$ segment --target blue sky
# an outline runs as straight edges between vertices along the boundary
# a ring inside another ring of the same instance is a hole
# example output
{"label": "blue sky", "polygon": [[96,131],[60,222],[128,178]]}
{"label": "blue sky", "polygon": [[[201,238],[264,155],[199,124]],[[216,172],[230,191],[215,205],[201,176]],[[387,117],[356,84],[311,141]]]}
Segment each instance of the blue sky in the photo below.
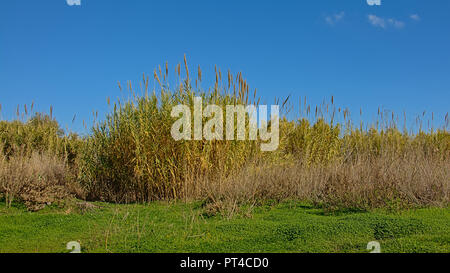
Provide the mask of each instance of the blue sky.
{"label": "blue sky", "polygon": [[[82,120],[91,123],[93,111],[98,110],[100,117],[108,110],[106,99],[122,96],[117,87],[117,81],[125,82],[130,79],[136,87],[144,72],[151,75],[156,67],[168,61],[172,72],[186,52],[192,70],[199,64],[207,77],[212,79],[215,63],[224,71],[229,69],[235,74],[241,70],[252,88],[257,88],[260,95],[272,103],[275,96],[284,97],[292,93],[293,103],[305,95],[311,103],[320,103],[333,95],[338,105],[349,108],[359,118],[359,109],[363,108],[363,120],[370,121],[376,118],[378,106],[401,114],[404,110],[411,120],[422,111],[435,112],[435,120],[442,121],[449,110],[450,92],[450,0],[382,0],[382,6],[368,6],[365,0],[256,1],[214,0],[173,1],[113,0],[81,0],[81,6],[69,6],[65,0],[5,0],[0,2],[0,102],[2,106],[2,118],[13,118],[17,105],[36,103],[37,110],[47,111],[52,104],[54,115],[62,125],[76,131],[82,132]],[[74,113],[78,117],[72,125]]]}

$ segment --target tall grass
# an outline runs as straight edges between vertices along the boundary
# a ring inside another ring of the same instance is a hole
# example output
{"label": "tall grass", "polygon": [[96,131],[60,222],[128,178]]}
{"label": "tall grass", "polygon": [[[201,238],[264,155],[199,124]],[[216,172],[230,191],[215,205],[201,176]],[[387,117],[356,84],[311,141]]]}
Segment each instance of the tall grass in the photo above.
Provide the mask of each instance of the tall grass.
{"label": "tall grass", "polygon": [[[13,162],[20,149],[23,158],[31,158],[34,153],[57,156],[72,173],[69,180],[83,187],[87,199],[124,203],[174,199],[179,200],[207,200],[212,208],[235,207],[243,203],[254,204],[269,200],[281,200],[288,199],[307,200],[332,208],[355,207],[364,209],[378,207],[405,207],[434,205],[447,206],[449,200],[450,134],[447,130],[448,114],[443,128],[424,131],[421,126],[417,132],[401,130],[393,114],[388,120],[382,112],[375,124],[353,125],[349,110],[336,107],[333,96],[330,103],[314,107],[303,101],[303,111],[296,121],[287,119],[287,114],[291,108],[289,98],[281,101],[283,111],[280,122],[280,148],[274,152],[260,152],[260,141],[214,140],[175,141],[171,135],[171,128],[176,119],[171,117],[172,107],[181,104],[189,106],[193,114],[194,96],[203,97],[203,105],[214,104],[225,109],[225,105],[237,105],[260,104],[260,98],[252,91],[240,72],[235,76],[229,71],[223,79],[220,69],[215,68],[216,76],[212,87],[206,90],[202,88],[202,72],[200,67],[194,77],[185,58],[183,77],[180,63],[175,68],[177,80],[169,82],[169,64],[154,71],[153,78],[156,87],[150,90],[150,78],[144,75],[137,92],[129,81],[126,86],[128,97],[114,102],[108,101],[110,111],[105,118],[94,125],[89,136],[81,138],[73,134],[65,135],[53,119],[44,115],[36,115],[27,121],[0,122],[3,162]],[[248,134],[249,123],[247,118],[246,129]]]}
{"label": "tall grass", "polygon": [[[226,175],[257,155],[257,143],[252,141],[184,141],[175,141],[171,135],[171,128],[176,119],[171,117],[172,107],[181,104],[189,106],[193,114],[194,96],[201,96],[204,104],[215,104],[223,107],[230,104],[246,104],[249,99],[248,86],[239,73],[236,84],[229,73],[228,80],[229,90],[224,90],[219,86],[220,70],[216,75],[215,88],[209,91],[193,90],[187,69],[185,79],[180,81],[175,90],[171,90],[167,82],[162,82],[160,78],[167,79],[168,68],[165,75],[160,75],[155,70],[154,77],[160,88],[158,95],[155,89],[151,94],[148,89],[149,79],[144,77],[140,96],[135,93],[130,82],[127,86],[132,97],[123,102],[119,101],[111,106],[112,112],[106,116],[106,120],[99,123],[93,128],[92,136],[88,140],[81,157],[80,178],[83,184],[88,190],[90,199],[120,202],[129,202],[187,198],[197,191],[197,181],[203,177]],[[201,70],[199,69],[197,83],[201,81]],[[236,95],[230,95],[231,85]],[[181,67],[177,65],[178,74]]]}

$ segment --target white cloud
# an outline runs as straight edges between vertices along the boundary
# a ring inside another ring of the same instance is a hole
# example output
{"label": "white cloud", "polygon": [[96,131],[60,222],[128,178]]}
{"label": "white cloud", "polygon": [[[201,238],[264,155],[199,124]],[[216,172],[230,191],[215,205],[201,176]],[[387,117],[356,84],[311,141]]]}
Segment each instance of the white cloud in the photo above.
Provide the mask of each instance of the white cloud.
{"label": "white cloud", "polygon": [[404,27],[405,25],[405,23],[404,22],[393,19],[388,19],[388,21],[387,19],[388,23],[398,29],[400,29]]}
{"label": "white cloud", "polygon": [[368,15],[369,22],[374,26],[384,28],[386,27],[386,24],[385,19],[378,17],[375,15]]}
{"label": "white cloud", "polygon": [[405,25],[405,23],[401,21],[391,18],[387,19],[370,14],[369,16],[368,14],[368,19],[371,24],[376,27],[379,27],[384,29],[390,26],[399,29],[403,28]]}
{"label": "white cloud", "polygon": [[410,15],[410,17],[412,20],[419,21],[421,20],[420,16],[417,14],[414,14]]}
{"label": "white cloud", "polygon": [[335,14],[325,17],[325,21],[330,25],[334,25],[340,21],[344,18],[345,14],[344,12],[340,12],[340,13]]}

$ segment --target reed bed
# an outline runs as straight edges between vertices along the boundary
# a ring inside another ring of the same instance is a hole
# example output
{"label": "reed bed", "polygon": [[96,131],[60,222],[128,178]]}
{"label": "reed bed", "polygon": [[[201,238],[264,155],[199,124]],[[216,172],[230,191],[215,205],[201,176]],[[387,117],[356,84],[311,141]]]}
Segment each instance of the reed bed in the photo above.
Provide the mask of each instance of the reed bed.
{"label": "reed bed", "polygon": [[[157,200],[204,200],[211,209],[233,208],[243,204],[258,204],[268,200],[307,200],[333,209],[346,208],[367,209],[381,207],[448,206],[450,174],[450,135],[448,131],[448,113],[443,128],[422,130],[422,120],[417,120],[420,129],[415,132],[399,129],[398,118],[393,114],[389,117],[379,111],[379,120],[374,124],[353,125],[349,110],[337,107],[332,96],[330,103],[314,107],[307,104],[306,99],[299,103],[302,110],[297,120],[286,119],[292,105],[288,98],[275,100],[283,108],[280,120],[280,144],[276,152],[261,152],[259,140],[188,140],[175,141],[171,135],[171,128],[176,119],[170,116],[172,108],[178,104],[188,105],[193,113],[194,97],[202,96],[204,106],[214,104],[223,108],[227,105],[259,105],[261,100],[251,89],[241,73],[234,75],[229,71],[225,77],[216,66],[213,86],[206,90],[202,88],[202,72],[199,66],[194,77],[185,58],[183,76],[181,63],[175,66],[176,81],[169,81],[169,64],[157,68],[152,75],[154,88],[150,88],[150,77],[144,74],[137,90],[129,81],[124,89],[119,82],[119,87],[128,97],[113,102],[108,98],[110,112],[93,126],[90,134],[85,137],[64,133],[50,116],[37,114],[27,121],[0,121],[3,164],[12,164],[17,158],[18,150],[22,158],[32,158],[35,154],[56,156],[72,174],[63,178],[80,186],[75,196],[86,199],[121,203],[146,202]],[[4,186],[1,191],[5,197],[10,195]],[[247,117],[245,125],[247,133],[250,125]]]}

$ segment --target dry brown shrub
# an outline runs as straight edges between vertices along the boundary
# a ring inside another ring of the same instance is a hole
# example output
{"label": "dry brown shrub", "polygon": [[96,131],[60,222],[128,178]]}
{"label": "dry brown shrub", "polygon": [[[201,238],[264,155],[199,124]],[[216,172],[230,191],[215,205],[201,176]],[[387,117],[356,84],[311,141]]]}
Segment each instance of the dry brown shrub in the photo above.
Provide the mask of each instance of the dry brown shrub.
{"label": "dry brown shrub", "polygon": [[338,161],[325,165],[309,165],[299,162],[295,164],[252,164],[240,172],[225,179],[208,180],[198,184],[199,189],[193,198],[205,198],[210,204],[207,209],[226,210],[241,204],[258,204],[268,200],[276,201],[293,200],[311,201],[332,210],[343,209],[403,208],[433,206],[448,206],[450,185],[450,160],[443,160],[437,157],[429,156],[415,152],[411,152],[401,157],[389,155],[371,156],[361,156],[351,161]]}
{"label": "dry brown shrub", "polygon": [[3,156],[0,159],[0,192],[4,195],[7,206],[11,206],[11,203],[16,199],[24,203],[29,210],[35,211],[41,209],[47,205],[64,200],[76,194],[81,192],[76,184],[70,182],[70,173],[64,161],[55,156],[50,156],[45,154],[33,153],[30,157],[22,155],[14,155],[8,159]]}
{"label": "dry brown shrub", "polygon": [[396,209],[400,208],[434,206],[447,206],[449,199],[449,176],[450,162],[432,158],[409,156],[405,157],[382,157],[359,159],[354,162],[336,164],[335,166],[326,169],[326,179],[321,182],[321,189],[316,201],[322,203],[331,209],[348,208],[370,209],[383,207]]}

